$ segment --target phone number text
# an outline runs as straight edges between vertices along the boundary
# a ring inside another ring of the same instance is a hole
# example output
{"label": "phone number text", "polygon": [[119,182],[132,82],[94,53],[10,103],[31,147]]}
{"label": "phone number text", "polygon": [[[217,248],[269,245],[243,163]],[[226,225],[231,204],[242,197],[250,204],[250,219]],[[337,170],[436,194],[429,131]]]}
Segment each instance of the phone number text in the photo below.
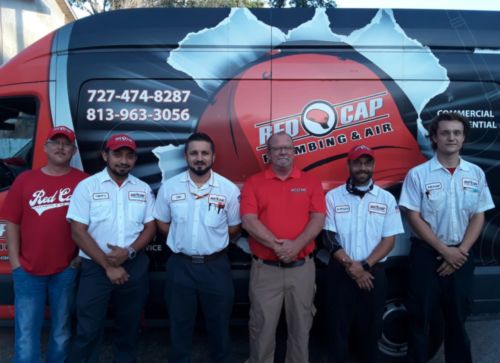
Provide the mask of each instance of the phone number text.
{"label": "phone number text", "polygon": [[141,108],[126,109],[124,108],[120,109],[106,108],[88,108],[86,111],[86,119],[89,121],[111,121],[115,120],[124,121],[186,121],[190,120],[190,113],[188,108],[181,109],[179,108],[155,108],[151,109]]}
{"label": "phone number text", "polygon": [[88,102],[106,103],[114,101],[121,101],[127,103],[132,103],[141,101],[145,103],[151,102],[158,103],[185,103],[188,101],[191,91],[187,90],[168,90],[126,89],[120,92],[113,89],[87,89],[88,98]]}

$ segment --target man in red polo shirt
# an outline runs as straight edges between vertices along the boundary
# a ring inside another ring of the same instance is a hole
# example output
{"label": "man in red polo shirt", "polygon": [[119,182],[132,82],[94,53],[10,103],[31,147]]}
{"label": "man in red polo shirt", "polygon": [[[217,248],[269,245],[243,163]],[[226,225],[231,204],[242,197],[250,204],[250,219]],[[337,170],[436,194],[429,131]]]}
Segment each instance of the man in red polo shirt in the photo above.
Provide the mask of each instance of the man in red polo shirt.
{"label": "man in red polo shirt", "polygon": [[285,132],[274,134],[267,142],[267,150],[270,166],[267,170],[253,175],[245,182],[241,196],[241,207],[242,225],[250,235],[249,242],[253,257],[250,278],[249,296],[251,305],[249,326],[250,344],[250,356],[249,363],[265,363],[274,361],[275,332],[284,302],[288,331],[286,362],[297,362],[304,363],[309,361],[308,344],[314,311],[315,269],[312,253],[315,247],[314,239],[322,229],[326,210],[323,190],[318,179],[294,167],[294,147],[292,138]]}

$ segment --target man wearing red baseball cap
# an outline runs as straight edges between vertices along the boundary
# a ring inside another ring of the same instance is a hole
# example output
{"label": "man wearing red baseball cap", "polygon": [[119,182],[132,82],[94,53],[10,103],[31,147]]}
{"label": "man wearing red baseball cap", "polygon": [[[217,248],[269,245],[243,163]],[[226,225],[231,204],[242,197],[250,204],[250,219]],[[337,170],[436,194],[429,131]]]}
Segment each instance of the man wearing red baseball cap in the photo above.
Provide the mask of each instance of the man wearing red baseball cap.
{"label": "man wearing red baseball cap", "polygon": [[6,220],[9,259],[12,269],[15,297],[15,345],[14,362],[37,362],[41,360],[40,337],[45,315],[45,301],[49,302],[51,321],[51,327],[46,358],[47,362],[63,362],[67,360],[71,333],[71,312],[73,307],[77,270],[71,265],[77,254],[77,248],[72,239],[70,226],[65,218],[71,196],[76,185],[88,175],[70,166],[70,161],[76,151],[74,132],[65,126],[56,126],[49,131],[44,148],[47,158],[47,164],[39,169],[24,172],[17,177],[10,189],[2,209],[2,219]]}
{"label": "man wearing red baseball cap", "polygon": [[82,259],[80,281],[76,300],[77,316],[77,333],[73,346],[71,361],[78,362],[94,361],[99,354],[98,346],[104,325],[109,302],[113,304],[116,331],[113,336],[114,354],[114,362],[133,362],[136,358],[135,348],[138,336],[141,313],[148,293],[148,270],[149,260],[143,250],[154,237],[156,229],[153,217],[154,195],[147,184],[130,174],[137,159],[135,140],[125,134],[116,134],[108,139],[101,156],[106,163],[106,169],[86,179],[77,186],[66,217],[70,220],[75,241],[80,248],[80,255]]}
{"label": "man wearing red baseball cap", "polygon": [[357,331],[357,336],[363,337],[356,342],[356,349],[360,355],[360,362],[367,363],[377,362],[378,350],[377,343],[382,331],[382,316],[387,284],[382,263],[393,247],[396,235],[404,232],[400,214],[395,198],[388,192],[375,185],[372,179],[375,162],[374,151],[365,145],[359,145],[349,150],[347,164],[350,175],[346,183],[328,192],[326,197],[327,211],[323,235],[325,244],[332,256],[327,271],[327,300],[329,339],[328,362],[344,363],[349,361],[349,338],[353,329]]}

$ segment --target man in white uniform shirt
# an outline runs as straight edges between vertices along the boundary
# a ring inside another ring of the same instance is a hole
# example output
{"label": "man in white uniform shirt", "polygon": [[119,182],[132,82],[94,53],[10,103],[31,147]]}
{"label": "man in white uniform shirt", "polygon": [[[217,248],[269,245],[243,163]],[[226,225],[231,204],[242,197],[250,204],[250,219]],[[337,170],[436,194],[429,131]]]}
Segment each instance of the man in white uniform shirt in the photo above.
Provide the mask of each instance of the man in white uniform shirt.
{"label": "man in white uniform shirt", "polygon": [[97,362],[99,355],[98,345],[101,338],[109,303],[113,305],[115,328],[113,339],[114,363],[136,362],[135,348],[137,343],[141,313],[148,293],[148,269],[149,261],[144,249],[154,236],[156,228],[153,216],[154,196],[149,186],[129,173],[134,166],[137,158],[135,141],[127,135],[119,134],[109,137],[102,155],[107,167],[104,170],[82,181],[75,190],[71,199],[67,217],[71,222],[73,238],[80,249],[82,259],[81,272],[76,302],[77,308],[77,330],[71,357],[71,362]]}
{"label": "man in white uniform shirt", "polygon": [[429,132],[435,154],[432,159],[410,170],[404,182],[399,205],[404,207],[414,234],[410,254],[409,309],[411,321],[411,332],[408,354],[410,362],[428,362],[430,323],[440,308],[445,322],[445,358],[447,363],[472,363],[470,343],[464,324],[471,307],[474,262],[471,248],[479,237],[484,223],[484,212],[495,207],[483,171],[477,166],[461,158],[460,153],[468,132],[469,124],[465,118],[455,113],[442,113],[433,120]]}
{"label": "man in white uniform shirt", "polygon": [[166,267],[166,300],[168,312],[171,344],[169,358],[170,363],[190,362],[192,337],[198,302],[199,301],[204,315],[210,350],[210,361],[220,363],[231,362],[230,347],[229,322],[233,304],[234,292],[230,263],[226,250],[231,236],[240,233],[239,190],[237,186],[211,169],[215,156],[214,144],[208,135],[201,133],[194,133],[188,139],[185,146],[185,156],[189,169],[164,182],[159,191],[154,213],[159,230],[167,235],[167,245],[173,253],[168,259]]}
{"label": "man in white uniform shirt", "polygon": [[327,271],[327,289],[329,342],[328,361],[338,363],[349,363],[349,339],[353,330],[358,338],[356,342],[356,350],[359,354],[360,362],[369,363],[377,362],[377,343],[382,331],[383,304],[386,296],[387,284],[384,268],[380,262],[384,261],[394,245],[396,235],[404,232],[398,207],[395,198],[388,192],[375,185],[372,179],[375,161],[373,150],[363,145],[355,146],[349,153],[347,163],[350,175],[347,183],[328,192],[326,197],[327,213],[323,234],[325,244],[332,256]]}

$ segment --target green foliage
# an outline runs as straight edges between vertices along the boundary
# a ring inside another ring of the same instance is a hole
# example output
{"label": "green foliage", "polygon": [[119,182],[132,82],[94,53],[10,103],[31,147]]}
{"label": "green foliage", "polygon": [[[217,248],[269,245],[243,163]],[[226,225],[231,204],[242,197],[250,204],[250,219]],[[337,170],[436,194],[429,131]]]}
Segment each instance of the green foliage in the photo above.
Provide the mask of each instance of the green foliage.
{"label": "green foliage", "polygon": [[268,2],[265,0],[68,0],[71,5],[75,6],[87,11],[92,14],[113,10],[129,8],[148,7],[177,7],[181,8],[192,7],[210,7],[214,8],[227,7],[237,7],[258,8],[263,7]]}
{"label": "green foliage", "polygon": [[284,7],[298,8],[302,7],[307,8],[307,7],[312,8],[323,7],[328,8],[332,8],[337,6],[335,0],[270,0],[271,6],[275,8],[286,8]]}

